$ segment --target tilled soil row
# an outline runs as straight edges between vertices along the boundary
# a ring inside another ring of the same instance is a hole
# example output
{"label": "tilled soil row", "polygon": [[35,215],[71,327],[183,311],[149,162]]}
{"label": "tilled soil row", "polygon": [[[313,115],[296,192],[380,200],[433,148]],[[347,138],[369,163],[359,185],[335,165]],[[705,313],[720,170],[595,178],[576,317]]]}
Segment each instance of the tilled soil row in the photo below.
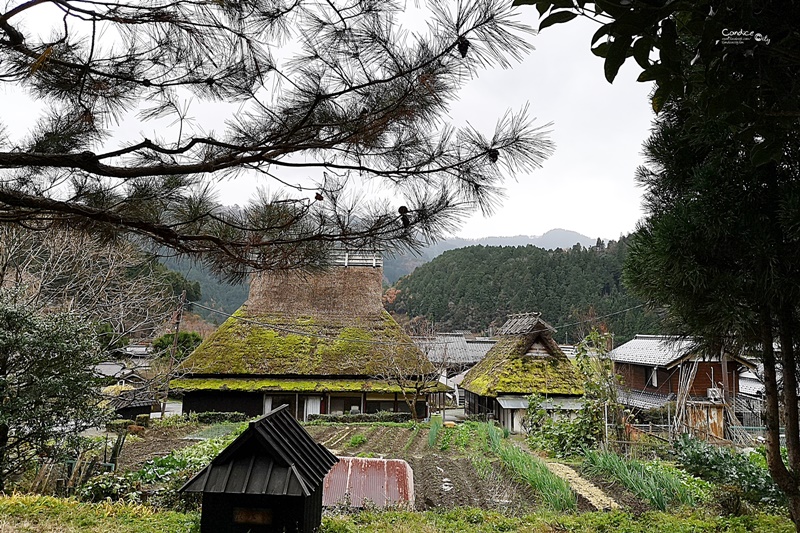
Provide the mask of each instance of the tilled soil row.
{"label": "tilled soil row", "polygon": [[428,509],[441,508],[447,509],[466,506],[498,510],[514,514],[523,513],[533,507],[531,497],[515,483],[506,478],[499,470],[484,478],[479,476],[469,458],[463,457],[452,458],[438,454],[432,453],[421,457],[408,457],[407,460],[411,465],[414,472],[414,482],[416,501],[415,508],[420,511]]}

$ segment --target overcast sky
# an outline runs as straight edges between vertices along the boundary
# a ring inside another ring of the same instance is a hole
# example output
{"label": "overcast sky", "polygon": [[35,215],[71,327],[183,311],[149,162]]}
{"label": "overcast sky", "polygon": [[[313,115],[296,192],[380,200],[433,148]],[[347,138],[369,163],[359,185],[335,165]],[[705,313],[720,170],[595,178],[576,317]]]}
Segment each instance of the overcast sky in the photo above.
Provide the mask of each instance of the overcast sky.
{"label": "overcast sky", "polygon": [[[489,236],[539,235],[553,228],[571,229],[593,238],[615,239],[632,231],[641,216],[641,189],[635,184],[634,171],[642,163],[641,146],[648,136],[653,115],[648,98],[652,85],[635,82],[639,72],[632,59],[625,65],[612,86],[603,76],[603,60],[591,54],[589,43],[597,26],[587,21],[576,19],[568,23],[549,27],[532,39],[536,50],[520,65],[509,71],[491,71],[471,83],[453,113],[455,120],[469,114],[472,123],[490,128],[506,107],[518,108],[526,101],[530,101],[530,111],[540,125],[553,121],[552,136],[557,146],[555,153],[540,170],[508,183],[508,197],[498,211],[488,219],[474,214],[458,235],[469,238]],[[522,20],[536,26],[537,13],[532,5],[520,8]]]}
{"label": "overcast sky", "polygon": [[[651,86],[634,81],[639,72],[634,64],[626,64],[612,86],[603,77],[603,61],[591,54],[589,44],[596,27],[590,22],[577,19],[568,23],[551,27],[531,39],[536,49],[524,62],[508,70],[485,71],[462,91],[460,100],[453,105],[450,119],[455,126],[462,126],[468,121],[484,133],[491,134],[499,117],[508,109],[518,110],[530,101],[530,115],[537,118],[537,124],[553,123],[551,136],[556,144],[556,153],[531,175],[518,175],[507,182],[507,198],[493,216],[473,215],[456,235],[469,238],[518,235],[539,235],[553,228],[572,229],[593,238],[614,239],[633,230],[641,215],[641,190],[634,182],[634,170],[642,162],[641,147],[648,134],[653,115],[647,98]],[[18,131],[24,131],[35,121],[43,102],[33,102],[20,91],[3,90],[3,113],[8,125]],[[225,182],[217,187],[222,202],[244,204],[255,193],[250,179],[247,185]],[[136,141],[152,133],[157,124],[149,124],[145,130],[131,124],[123,126],[114,136],[120,141]],[[538,17],[533,5],[518,8],[522,22],[536,26]],[[217,113],[221,127],[225,113]],[[203,122],[214,118],[203,112]]]}

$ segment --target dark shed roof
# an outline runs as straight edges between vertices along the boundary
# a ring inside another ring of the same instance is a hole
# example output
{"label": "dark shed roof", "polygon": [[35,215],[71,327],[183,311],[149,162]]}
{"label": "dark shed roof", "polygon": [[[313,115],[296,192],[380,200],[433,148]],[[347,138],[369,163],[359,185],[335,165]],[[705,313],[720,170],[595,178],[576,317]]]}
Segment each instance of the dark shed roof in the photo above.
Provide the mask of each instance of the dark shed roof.
{"label": "dark shed roof", "polygon": [[324,477],[338,459],[309,435],[287,410],[288,406],[283,405],[250,424],[247,430],[226,448],[205,468],[179,490],[187,492],[300,496],[310,496],[314,489],[322,484]]}

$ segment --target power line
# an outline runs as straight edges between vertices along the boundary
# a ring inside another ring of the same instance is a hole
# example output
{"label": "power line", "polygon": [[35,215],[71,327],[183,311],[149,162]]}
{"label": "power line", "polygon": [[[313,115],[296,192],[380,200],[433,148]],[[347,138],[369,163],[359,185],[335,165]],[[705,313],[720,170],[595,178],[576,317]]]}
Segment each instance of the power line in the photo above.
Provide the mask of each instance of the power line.
{"label": "power line", "polygon": [[[340,337],[303,331],[294,329],[281,325],[268,323],[244,317],[231,314],[193,302],[192,305],[220,315],[253,325],[264,327],[287,333],[313,338],[332,340],[344,340],[355,343],[375,345],[388,345],[417,346],[413,343],[380,341],[372,341],[364,339],[341,339]],[[555,326],[555,329],[561,329],[576,326],[631,311],[645,306],[645,304],[641,304],[601,316],[566,324]],[[447,345],[447,342],[435,342],[434,345],[438,344]],[[535,333],[546,330],[535,330],[529,333]]]}

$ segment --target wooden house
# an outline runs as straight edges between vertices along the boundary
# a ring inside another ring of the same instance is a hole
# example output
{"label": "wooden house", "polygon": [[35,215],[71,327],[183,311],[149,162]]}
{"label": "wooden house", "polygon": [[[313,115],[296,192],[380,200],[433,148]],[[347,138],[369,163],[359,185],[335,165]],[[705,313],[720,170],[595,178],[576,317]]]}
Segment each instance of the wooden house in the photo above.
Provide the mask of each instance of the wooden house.
{"label": "wooden house", "polygon": [[[288,404],[290,413],[301,421],[313,414],[337,414],[388,411],[410,411],[402,392],[410,392],[405,384],[433,369],[432,365],[397,323],[382,307],[382,272],[380,256],[346,254],[327,271],[311,273],[283,272],[261,273],[253,276],[248,300],[182,363],[183,378],[172,381],[172,388],[183,392],[183,412],[239,411],[251,416],[269,412],[273,406]],[[418,417],[427,417],[427,405],[424,396],[416,404]]]}
{"label": "wooden house", "polygon": [[248,429],[242,434],[181,488],[182,492],[202,494],[201,533],[227,532],[231,533],[316,532],[321,525],[324,478],[338,459],[310,436],[288,411],[289,407],[285,405],[270,412],[260,419],[250,423]]}
{"label": "wooden house", "polygon": [[[722,359],[719,353],[710,354],[697,350],[695,342],[690,339],[652,335],[636,335],[634,339],[612,350],[609,354],[614,364],[615,372],[621,376],[623,384],[620,400],[630,406],[644,409],[659,407],[676,398],[683,384],[688,384],[687,396],[692,399],[719,402],[723,399],[723,390],[732,398],[739,394],[739,375],[745,371],[753,368],[753,364],[744,358],[728,354]],[[690,371],[695,373],[693,379],[688,379]]]}
{"label": "wooden house", "polygon": [[537,394],[544,398],[543,407],[551,411],[579,409],[582,401],[583,385],[576,369],[564,354],[552,337],[555,329],[543,320],[538,312],[516,315],[511,315],[499,332],[499,340],[488,352],[484,358],[468,371],[461,385],[465,392],[465,413],[469,415],[481,415],[497,419],[502,426],[516,433],[523,430],[523,422],[530,395]]}

